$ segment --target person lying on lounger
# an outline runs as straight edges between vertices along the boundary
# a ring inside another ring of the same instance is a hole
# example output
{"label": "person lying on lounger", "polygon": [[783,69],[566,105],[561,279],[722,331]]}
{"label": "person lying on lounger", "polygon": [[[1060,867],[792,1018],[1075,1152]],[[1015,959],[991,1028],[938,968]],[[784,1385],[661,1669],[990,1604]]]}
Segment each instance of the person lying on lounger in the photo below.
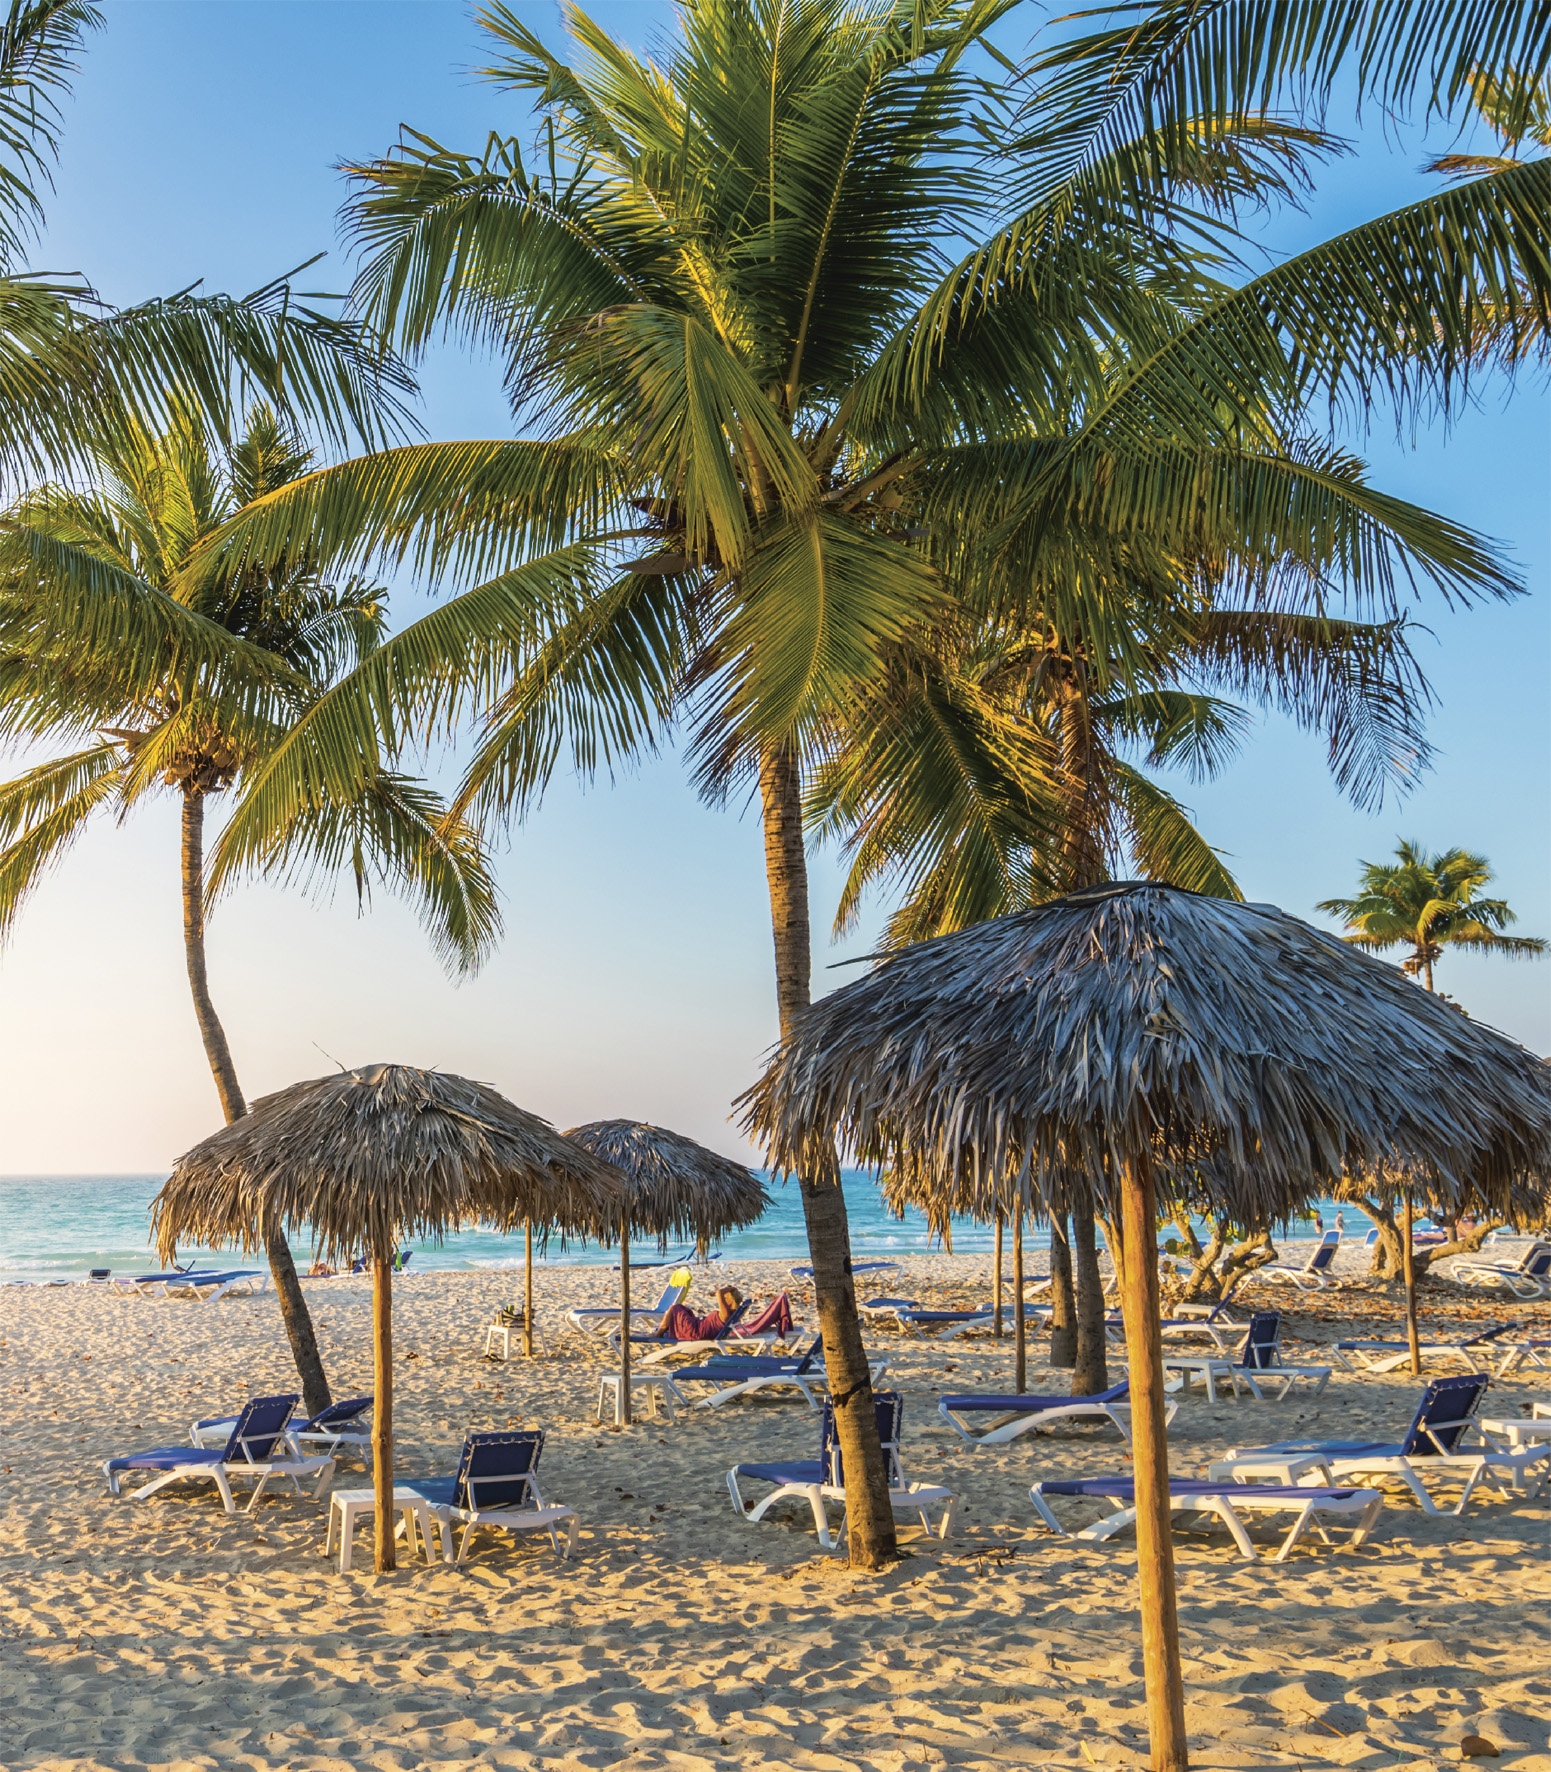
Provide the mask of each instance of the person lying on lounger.
{"label": "person lying on lounger", "polygon": [[718,1288],[716,1309],[703,1317],[698,1317],[682,1302],[676,1304],[665,1314],[660,1338],[688,1342],[715,1338],[722,1330],[727,1321],[743,1302],[741,1293],[729,1284]]}

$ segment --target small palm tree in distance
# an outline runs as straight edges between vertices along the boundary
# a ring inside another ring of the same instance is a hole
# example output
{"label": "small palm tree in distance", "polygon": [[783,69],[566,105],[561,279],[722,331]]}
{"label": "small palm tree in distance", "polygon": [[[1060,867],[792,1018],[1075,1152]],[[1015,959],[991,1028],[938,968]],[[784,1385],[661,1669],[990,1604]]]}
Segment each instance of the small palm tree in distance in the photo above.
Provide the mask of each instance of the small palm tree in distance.
{"label": "small palm tree in distance", "polygon": [[1544,939],[1502,933],[1518,919],[1505,900],[1479,896],[1495,877],[1486,857],[1455,848],[1429,857],[1418,843],[1400,841],[1394,863],[1365,863],[1357,897],[1322,901],[1317,909],[1345,919],[1349,943],[1381,951],[1409,944],[1411,952],[1401,964],[1413,976],[1420,976],[1430,992],[1434,989],[1434,968],[1447,948],[1519,958],[1540,957],[1548,950]]}

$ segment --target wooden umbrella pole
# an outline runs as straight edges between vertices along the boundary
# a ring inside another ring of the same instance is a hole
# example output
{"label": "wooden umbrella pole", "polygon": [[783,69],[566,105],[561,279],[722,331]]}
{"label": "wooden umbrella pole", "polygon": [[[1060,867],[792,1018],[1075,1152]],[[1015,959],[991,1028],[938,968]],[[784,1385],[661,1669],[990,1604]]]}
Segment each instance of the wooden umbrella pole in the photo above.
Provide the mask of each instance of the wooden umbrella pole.
{"label": "wooden umbrella pole", "polygon": [[998,1209],[995,1218],[993,1309],[993,1334],[996,1339],[1003,1338],[1003,1281],[1002,1277],[1004,1221],[1002,1212]]}
{"label": "wooden umbrella pole", "polygon": [[394,1489],[392,1320],[391,1316],[392,1258],[379,1254],[374,1261],[373,1325],[374,1335],[374,1392],[372,1437],[374,1474],[375,1568],[380,1574],[396,1569]]}
{"label": "wooden umbrella pole", "polygon": [[1026,1332],[1024,1300],[1023,1203],[1020,1198],[1013,1229],[1013,1310],[1015,1353],[1015,1394],[1024,1395],[1026,1387]]}
{"label": "wooden umbrella pole", "polygon": [[1155,1236],[1155,1201],[1150,1159],[1144,1155],[1126,1164],[1122,1182],[1122,1235],[1125,1254],[1120,1266],[1129,1367],[1135,1506],[1143,1654],[1153,1772],[1188,1772],[1188,1757],[1169,1503],[1169,1479],[1157,1263],[1145,1258]]}
{"label": "wooden umbrella pole", "polygon": [[1411,1374],[1420,1376],[1421,1368],[1416,1303],[1413,1239],[1413,1201],[1409,1188],[1404,1195],[1403,1220],[1403,1269],[1407,1332]]}
{"label": "wooden umbrella pole", "polygon": [[619,1409],[617,1420],[621,1425],[629,1426],[632,1420],[630,1384],[631,1312],[629,1234],[628,1215],[621,1215],[621,1368]]}

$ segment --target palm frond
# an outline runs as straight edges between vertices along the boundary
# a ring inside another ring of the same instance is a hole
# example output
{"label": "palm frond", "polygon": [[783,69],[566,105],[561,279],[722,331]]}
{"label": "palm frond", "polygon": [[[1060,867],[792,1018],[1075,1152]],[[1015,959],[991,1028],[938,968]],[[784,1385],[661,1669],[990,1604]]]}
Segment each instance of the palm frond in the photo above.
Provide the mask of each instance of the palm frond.
{"label": "palm frond", "polygon": [[[501,933],[496,887],[478,836],[466,823],[448,819],[445,801],[424,783],[390,771],[379,771],[343,802],[320,796],[298,807],[291,818],[268,829],[246,859],[248,868],[283,885],[312,890],[332,876],[347,872],[364,909],[374,881],[412,901],[438,957],[457,973],[472,973],[488,955]],[[234,883],[231,868],[210,876],[210,897]]]}
{"label": "palm frond", "polygon": [[107,743],[37,767],[0,787],[0,925],[0,941],[8,934],[25,901],[50,868],[62,860],[94,812],[117,797],[122,785],[118,746]]}
{"label": "palm frond", "polygon": [[488,702],[508,680],[513,660],[535,644],[548,623],[564,615],[580,598],[594,559],[591,549],[575,548],[541,557],[445,603],[376,648],[350,674],[324,691],[244,776],[242,794],[211,855],[206,876],[216,891],[237,874],[263,867],[274,833],[292,829],[310,813],[353,804],[383,773],[382,758],[394,756],[412,733],[455,721],[466,708]]}
{"label": "palm frond", "polygon": [[1124,820],[1127,842],[1143,878],[1182,887],[1213,897],[1242,901],[1243,894],[1221,858],[1221,853],[1206,842],[1187,811],[1166,790],[1129,765],[1117,760],[1112,766],[1114,778],[1113,791]]}

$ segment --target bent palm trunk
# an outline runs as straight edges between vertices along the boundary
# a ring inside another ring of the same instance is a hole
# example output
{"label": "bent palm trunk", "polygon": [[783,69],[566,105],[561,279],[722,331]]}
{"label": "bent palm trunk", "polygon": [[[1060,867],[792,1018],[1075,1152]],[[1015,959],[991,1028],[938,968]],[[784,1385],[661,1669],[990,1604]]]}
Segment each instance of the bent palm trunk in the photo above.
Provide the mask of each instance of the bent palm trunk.
{"label": "bent palm trunk", "polygon": [[1076,1354],[1072,1385],[1073,1396],[1093,1396],[1108,1388],[1103,1287],[1097,1252],[1095,1218],[1090,1206],[1075,1209],[1072,1218],[1072,1249],[1076,1270]]}
{"label": "bent palm trunk", "polygon": [[1050,1215],[1051,1303],[1049,1364],[1056,1368],[1072,1368],[1076,1362],[1076,1309],[1071,1248],[1067,1215],[1062,1212]]}
{"label": "bent palm trunk", "polygon": [[[846,1482],[849,1559],[853,1567],[879,1569],[897,1557],[895,1529],[856,1302],[846,1209],[837,1164],[829,1163],[825,1173],[802,1176],[800,1186],[826,1364]],[[808,889],[797,762],[789,746],[764,750],[760,760],[760,781],[781,1035],[785,1041],[795,1030],[810,1001],[810,947]]]}
{"label": "bent palm trunk", "polygon": [[[214,1010],[208,987],[204,935],[202,860],[203,834],[203,792],[185,791],[182,811],[181,876],[185,954],[196,1018],[227,1124],[245,1116],[247,1111],[224,1030]],[[309,1417],[328,1407],[332,1399],[320,1357],[314,1328],[282,1225],[266,1224],[263,1230],[265,1248],[282,1315],[303,1388],[303,1398]]]}

